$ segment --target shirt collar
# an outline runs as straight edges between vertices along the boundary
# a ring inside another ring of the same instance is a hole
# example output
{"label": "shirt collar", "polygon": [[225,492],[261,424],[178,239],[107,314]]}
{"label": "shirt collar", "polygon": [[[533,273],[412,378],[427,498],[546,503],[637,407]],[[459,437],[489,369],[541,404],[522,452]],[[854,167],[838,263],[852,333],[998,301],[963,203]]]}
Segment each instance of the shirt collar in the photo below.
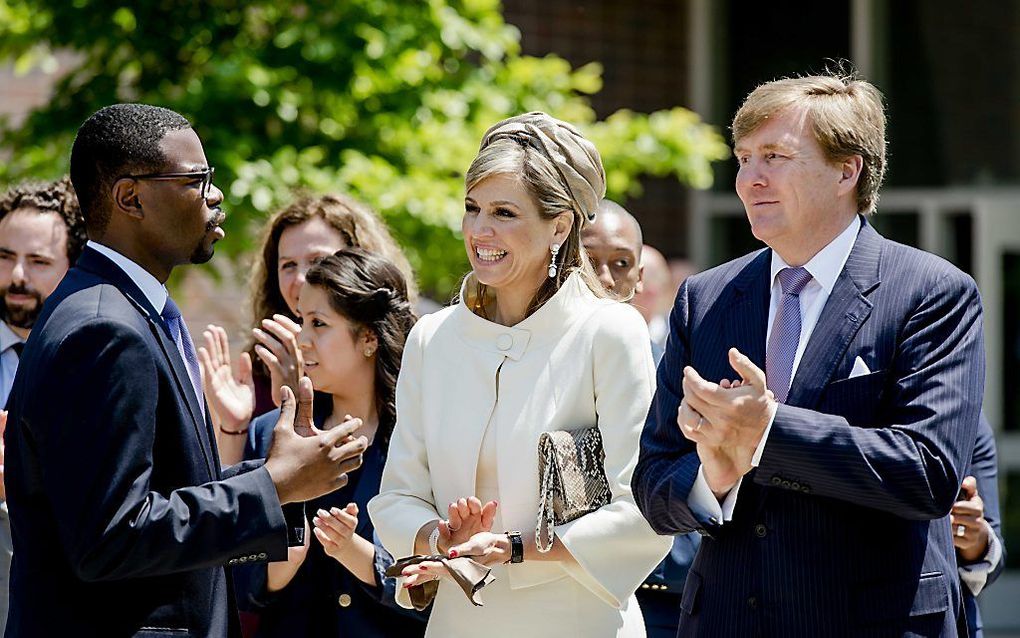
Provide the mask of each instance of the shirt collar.
{"label": "shirt collar", "polygon": [[[823,287],[827,294],[831,294],[834,285],[852,250],[861,227],[861,220],[859,216],[855,216],[853,221],[835,238],[806,263],[804,267],[812,276],[813,280]],[[789,266],[773,249],[771,260],[771,266],[770,289],[775,286],[778,273]]]}
{"label": "shirt collar", "polygon": [[6,322],[0,321],[0,353],[6,352],[11,346],[17,343],[23,343],[23,339],[19,336],[10,328]]}
{"label": "shirt collar", "polygon": [[155,309],[162,314],[168,295],[165,286],[161,283],[150,273],[135,262],[108,246],[89,240],[86,245],[110,259],[135,283]]}

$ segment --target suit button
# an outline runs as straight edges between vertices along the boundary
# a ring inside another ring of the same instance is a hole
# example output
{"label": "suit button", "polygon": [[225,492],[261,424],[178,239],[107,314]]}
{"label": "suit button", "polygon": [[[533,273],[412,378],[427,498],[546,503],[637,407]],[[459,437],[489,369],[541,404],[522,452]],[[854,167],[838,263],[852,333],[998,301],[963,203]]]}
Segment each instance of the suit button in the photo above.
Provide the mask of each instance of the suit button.
{"label": "suit button", "polygon": [[648,583],[644,583],[641,585],[641,589],[646,590],[647,590],[651,587],[650,586]]}
{"label": "suit button", "polygon": [[352,602],[352,598],[349,594],[343,593],[338,598],[338,603],[342,608],[346,608],[350,606]]}
{"label": "suit button", "polygon": [[754,533],[760,538],[764,538],[767,534],[767,527],[763,524],[760,523],[755,525],[754,529]]}
{"label": "suit button", "polygon": [[248,558],[247,556],[243,556],[235,560],[240,563],[244,563],[247,562]]}
{"label": "suit button", "polygon": [[796,491],[800,491],[801,490],[801,486],[799,482],[795,481],[794,480],[791,484],[791,488]]}
{"label": "suit button", "polygon": [[808,494],[811,492],[811,488],[806,485],[801,486],[801,491],[806,494]]}
{"label": "suit button", "polygon": [[258,553],[258,559],[261,560],[266,560],[268,557],[267,553],[262,552],[264,553]]}
{"label": "suit button", "polygon": [[514,341],[512,335],[505,333],[498,336],[497,341],[497,347],[501,350],[505,351],[510,349],[513,345]]}
{"label": "suit button", "polygon": [[752,596],[747,599],[747,604],[750,609],[757,609],[758,605],[758,601],[756,597]]}
{"label": "suit button", "polygon": [[778,475],[771,477],[771,481],[772,485],[778,486],[781,484],[782,480]]}
{"label": "suit button", "polygon": [[788,480],[782,480],[781,482],[781,486],[785,489],[790,489],[791,487],[791,482]]}

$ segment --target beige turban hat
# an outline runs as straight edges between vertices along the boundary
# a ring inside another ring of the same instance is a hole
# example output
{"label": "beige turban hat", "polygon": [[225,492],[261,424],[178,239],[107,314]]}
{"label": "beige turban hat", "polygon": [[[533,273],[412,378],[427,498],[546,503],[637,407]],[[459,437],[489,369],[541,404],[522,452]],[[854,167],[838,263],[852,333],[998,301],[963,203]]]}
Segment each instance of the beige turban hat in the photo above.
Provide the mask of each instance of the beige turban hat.
{"label": "beige turban hat", "polygon": [[480,151],[497,140],[508,139],[535,149],[549,159],[560,175],[569,193],[575,210],[582,215],[582,219],[593,223],[598,206],[606,191],[606,177],[600,156],[596,147],[571,125],[541,112],[532,112],[503,120],[491,127],[481,141]]}

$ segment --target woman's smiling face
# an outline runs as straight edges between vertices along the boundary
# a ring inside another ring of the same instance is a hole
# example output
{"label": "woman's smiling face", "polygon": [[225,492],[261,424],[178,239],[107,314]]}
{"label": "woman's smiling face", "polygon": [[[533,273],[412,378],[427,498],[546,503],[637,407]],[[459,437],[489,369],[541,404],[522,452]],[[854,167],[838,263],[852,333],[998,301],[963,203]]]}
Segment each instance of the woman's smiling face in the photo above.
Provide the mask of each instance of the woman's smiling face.
{"label": "woman's smiling face", "polygon": [[550,246],[555,240],[555,223],[540,216],[538,204],[514,175],[495,175],[481,181],[467,193],[462,228],[467,253],[478,282],[497,290],[518,288],[533,291],[539,287],[546,276],[550,260]]}

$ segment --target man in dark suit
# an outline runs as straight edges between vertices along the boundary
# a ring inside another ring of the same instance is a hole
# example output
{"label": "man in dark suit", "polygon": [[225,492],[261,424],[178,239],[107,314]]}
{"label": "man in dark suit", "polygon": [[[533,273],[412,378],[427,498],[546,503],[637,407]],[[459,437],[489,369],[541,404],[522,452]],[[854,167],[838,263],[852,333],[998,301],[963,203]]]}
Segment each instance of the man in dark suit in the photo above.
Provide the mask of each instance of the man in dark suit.
{"label": "man in dark suit", "polygon": [[90,239],[83,254],[46,303],[26,345],[10,400],[6,455],[7,485],[14,544],[8,636],[240,636],[234,601],[224,564],[285,559],[289,534],[282,506],[330,492],[346,482],[345,472],[358,466],[366,441],[350,439],[356,420],[324,433],[311,427],[311,387],[303,383],[298,407],[290,389],[267,461],[221,472],[190,335],[163,284],[177,265],[207,261],[221,232],[223,194],[214,186],[200,140],[185,118],[165,109],[142,105],[115,105],[96,112],[80,128],[71,154],[71,171]]}
{"label": "man in dark suit", "polygon": [[885,119],[880,92],[867,82],[842,77],[816,76],[771,82],[753,90],[733,120],[735,153],[739,166],[736,187],[755,235],[770,247],[689,278],[680,289],[670,320],[671,329],[632,484],[637,503],[657,532],[672,534],[698,530],[705,536],[684,588],[680,636],[954,636],[961,620],[961,598],[948,519],[973,449],[984,380],[980,296],[972,279],[936,256],[883,239],[868,223],[885,170]]}
{"label": "man in dark suit", "polygon": [[988,421],[982,413],[979,424],[976,442],[970,466],[970,475],[964,479],[959,499],[953,506],[950,516],[950,522],[962,586],[963,601],[970,638],[980,638],[983,634],[983,626],[977,602],[977,596],[996,580],[1003,570],[1005,562],[1005,545],[1002,537],[997,478],[997,456],[994,434]]}

